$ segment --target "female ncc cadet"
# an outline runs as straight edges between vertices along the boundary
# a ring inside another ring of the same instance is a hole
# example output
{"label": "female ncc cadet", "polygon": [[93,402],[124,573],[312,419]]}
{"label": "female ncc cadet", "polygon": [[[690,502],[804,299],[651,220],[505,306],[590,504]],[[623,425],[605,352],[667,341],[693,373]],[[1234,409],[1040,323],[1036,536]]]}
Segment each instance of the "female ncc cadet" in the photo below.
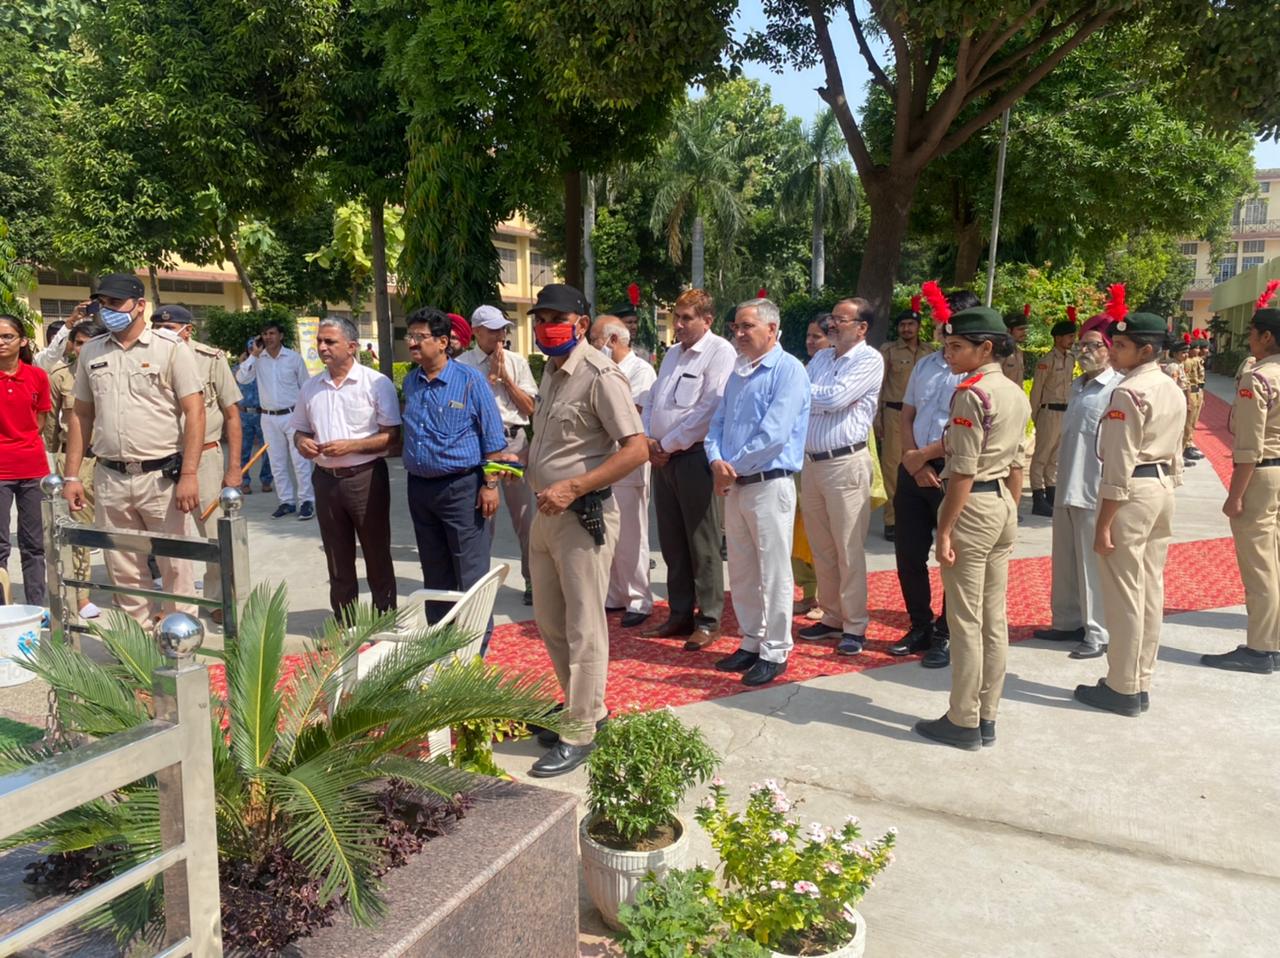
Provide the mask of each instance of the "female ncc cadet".
{"label": "female ncc cadet", "polygon": [[1280,309],[1268,307],[1280,284],[1280,280],[1272,280],[1258,301],[1249,331],[1249,350],[1256,363],[1239,379],[1232,409],[1233,449],[1233,473],[1223,512],[1229,518],[1245,595],[1248,620],[1246,642],[1230,653],[1202,655],[1202,664],[1228,670],[1268,674],[1280,668]]}
{"label": "female ncc cadet", "polygon": [[946,302],[931,304],[945,338],[945,358],[954,373],[968,375],[955,389],[944,439],[946,491],[939,511],[936,547],[945,594],[951,646],[952,686],[948,713],[937,720],[917,722],[915,730],[925,738],[970,751],[994,743],[996,714],[1004,680],[1008,640],[1006,602],[1009,559],[1016,536],[1016,506],[1022,483],[1021,445],[1031,410],[1024,392],[1002,373],[1002,362],[1015,346],[999,313],[987,307],[972,307],[944,319],[939,314]]}
{"label": "female ncc cadet", "polygon": [[1098,450],[1102,465],[1094,548],[1098,555],[1109,636],[1107,677],[1095,685],[1077,685],[1074,697],[1088,706],[1134,717],[1147,707],[1151,676],[1157,652],[1163,612],[1163,572],[1172,531],[1175,489],[1182,481],[1181,441],[1187,403],[1179,387],[1163,372],[1156,361],[1168,340],[1166,320],[1150,313],[1126,313],[1123,284],[1110,286],[1111,298],[1105,310],[1116,321],[1112,331],[1112,365],[1124,374],[1099,425]]}

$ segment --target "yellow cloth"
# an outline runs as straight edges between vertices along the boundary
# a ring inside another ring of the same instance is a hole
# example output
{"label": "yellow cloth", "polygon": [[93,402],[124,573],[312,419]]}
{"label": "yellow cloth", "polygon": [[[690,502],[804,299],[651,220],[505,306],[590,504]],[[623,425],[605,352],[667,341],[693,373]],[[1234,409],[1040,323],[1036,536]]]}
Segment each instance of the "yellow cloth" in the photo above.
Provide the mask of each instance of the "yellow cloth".
{"label": "yellow cloth", "polygon": [[868,449],[872,464],[872,477],[870,502],[872,510],[885,505],[888,499],[874,433],[868,432]]}

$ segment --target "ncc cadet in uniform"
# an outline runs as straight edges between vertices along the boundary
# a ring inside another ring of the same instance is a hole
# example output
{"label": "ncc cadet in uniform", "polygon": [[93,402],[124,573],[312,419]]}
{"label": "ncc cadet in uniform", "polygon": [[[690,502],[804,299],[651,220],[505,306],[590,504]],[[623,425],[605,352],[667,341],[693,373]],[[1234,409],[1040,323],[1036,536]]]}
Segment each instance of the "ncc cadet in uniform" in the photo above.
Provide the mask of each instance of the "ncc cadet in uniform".
{"label": "ncc cadet in uniform", "polygon": [[620,519],[609,487],[648,459],[647,443],[628,380],[616,364],[590,345],[588,307],[582,294],[570,285],[552,284],[542,287],[532,309],[536,345],[548,358],[533,419],[533,437],[526,474],[538,505],[529,537],[534,614],[565,697],[565,713],[579,730],[562,738],[539,739],[551,747],[530,769],[535,778],[565,774],[584,762],[594,747],[594,730],[606,715],[604,700],[608,661],[608,630],[604,607]]}
{"label": "ncc cadet in uniform", "polygon": [[[87,505],[85,488],[77,477],[88,447],[98,459],[94,474],[96,524],[101,528],[182,535],[188,532],[187,514],[199,508],[198,474],[205,432],[202,385],[193,353],[171,332],[147,328],[143,283],[132,274],[111,274],[103,278],[92,298],[100,303],[100,317],[109,334],[90,340],[81,350],[76,369],[74,410],[68,424],[64,495],[75,513]],[[152,586],[145,555],[104,549],[108,574],[117,586],[146,589]],[[191,562],[162,557],[158,560],[166,592],[189,595],[195,590]],[[118,593],[115,604],[144,625],[150,622],[156,611],[146,598]],[[196,612],[194,605],[166,603],[164,611]]]}
{"label": "ncc cadet in uniform", "polygon": [[1203,393],[1205,382],[1205,365],[1200,346],[1203,342],[1201,330],[1197,330],[1192,334],[1187,334],[1188,349],[1185,364],[1188,384],[1187,393],[1188,407],[1183,438],[1183,454],[1185,462],[1192,463],[1204,458],[1204,454],[1194,445],[1194,433],[1203,405]]}
{"label": "ncc cadet in uniform", "polygon": [[893,501],[898,479],[898,470],[902,457],[902,445],[900,420],[904,394],[912,371],[918,361],[936,349],[933,344],[920,342],[920,296],[912,298],[911,308],[900,313],[895,321],[897,339],[882,345],[879,350],[884,357],[885,369],[880,398],[879,423],[882,469],[887,499],[884,508],[884,537],[893,542],[895,534],[895,515]]}
{"label": "ncc cadet in uniform", "polygon": [[1099,569],[1109,638],[1107,676],[1095,685],[1077,685],[1074,697],[1088,706],[1132,717],[1148,707],[1151,678],[1159,643],[1164,597],[1163,571],[1171,538],[1175,488],[1182,483],[1181,432],[1186,409],[1182,394],[1156,362],[1167,335],[1166,320],[1150,313],[1126,313],[1123,285],[1115,284],[1105,311],[1117,320],[1112,333],[1112,363],[1124,376],[1114,390],[1098,431],[1098,453],[1103,465],[1093,547],[1099,556]]}
{"label": "ncc cadet in uniform", "polygon": [[[45,439],[46,448],[55,456],[55,467],[59,475],[66,475],[66,449],[70,419],[73,413],[75,398],[74,390],[76,365],[80,351],[89,340],[104,334],[107,330],[97,318],[82,321],[74,327],[69,337],[64,362],[54,367],[49,374],[52,405],[55,414],[48,417]],[[81,460],[78,476],[84,495],[85,509],[74,517],[78,521],[91,524],[94,520],[94,497],[93,474],[95,460],[90,451]],[[76,579],[88,581],[91,574],[91,559],[89,548],[78,546],[72,549],[73,572]],[[82,619],[97,618],[101,611],[91,600],[88,590],[77,589],[77,608]]]}
{"label": "ncc cadet in uniform", "polygon": [[1029,323],[1030,305],[1026,304],[1022,313],[1009,313],[1004,316],[1004,323],[1014,343],[1014,348],[1002,362],[1002,373],[1022,389],[1025,380],[1025,355],[1021,347],[1026,341]]}
{"label": "ncc cadet in uniform", "polygon": [[1280,280],[1272,280],[1259,300],[1249,328],[1248,345],[1255,364],[1237,385],[1232,411],[1233,445],[1233,472],[1223,512],[1229,518],[1245,595],[1247,614],[1246,643],[1227,653],[1202,655],[1201,663],[1221,669],[1266,674],[1280,670],[1280,309],[1270,307],[1270,300],[1280,287]]}
{"label": "ncc cadet in uniform", "polygon": [[1030,395],[1030,404],[1033,411],[1036,441],[1030,465],[1030,482],[1033,498],[1032,515],[1052,516],[1057,475],[1057,466],[1062,416],[1066,409],[1074,376],[1075,361],[1071,349],[1075,342],[1076,328],[1074,321],[1066,320],[1057,323],[1050,329],[1055,345],[1037,364]]}
{"label": "ncc cadet in uniform", "polygon": [[[238,402],[243,398],[224,352],[193,339],[194,319],[188,308],[177,304],[156,307],[151,318],[152,327],[165,329],[178,335],[194,353],[202,387],[205,412],[204,442],[198,475],[201,506],[192,513],[199,534],[206,538],[216,537],[216,522],[220,512],[216,509],[207,520],[201,518],[207,506],[217,498],[223,487],[239,488],[242,435]],[[203,582],[203,594],[210,599],[221,599],[221,575],[218,566],[206,565]],[[209,614],[215,623],[222,623],[222,609],[215,609]]]}
{"label": "ncc cadet in uniform", "polygon": [[942,718],[915,724],[918,735],[968,751],[995,744],[995,718],[1004,681],[1008,639],[1006,601],[1009,561],[1017,531],[1016,505],[1020,487],[1021,444],[1030,412],[1025,393],[1002,375],[1002,361],[1014,344],[998,311],[978,305],[953,314],[943,326],[945,356],[954,373],[968,375],[956,386],[943,442],[945,494],[939,511],[936,552],[940,566],[950,633],[952,676],[950,707]]}

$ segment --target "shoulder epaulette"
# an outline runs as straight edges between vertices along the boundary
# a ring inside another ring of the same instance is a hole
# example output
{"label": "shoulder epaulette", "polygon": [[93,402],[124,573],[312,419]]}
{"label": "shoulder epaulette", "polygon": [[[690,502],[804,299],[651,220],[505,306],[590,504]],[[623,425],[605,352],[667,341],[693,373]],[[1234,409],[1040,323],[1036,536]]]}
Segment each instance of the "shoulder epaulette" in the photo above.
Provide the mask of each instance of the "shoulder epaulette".
{"label": "shoulder epaulette", "polygon": [[969,378],[956,385],[955,389],[968,389],[982,380],[984,375],[983,373],[979,372]]}

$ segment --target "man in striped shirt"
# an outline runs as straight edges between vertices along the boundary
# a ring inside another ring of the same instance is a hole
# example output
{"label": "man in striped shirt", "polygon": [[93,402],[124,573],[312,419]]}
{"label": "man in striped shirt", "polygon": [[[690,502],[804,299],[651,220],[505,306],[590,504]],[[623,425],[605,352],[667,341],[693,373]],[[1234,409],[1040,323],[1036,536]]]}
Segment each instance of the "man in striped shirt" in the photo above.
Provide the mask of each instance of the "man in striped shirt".
{"label": "man in striped shirt", "polygon": [[869,527],[872,466],[867,447],[868,434],[875,416],[885,368],[880,354],[865,341],[873,315],[871,304],[859,297],[839,301],[832,310],[828,333],[835,345],[816,354],[807,368],[811,386],[811,405],[801,482],[802,507],[817,579],[817,597],[824,616],[817,624],[800,629],[798,637],[811,640],[838,637],[837,653],[854,656],[862,651],[868,622],[865,541]]}

